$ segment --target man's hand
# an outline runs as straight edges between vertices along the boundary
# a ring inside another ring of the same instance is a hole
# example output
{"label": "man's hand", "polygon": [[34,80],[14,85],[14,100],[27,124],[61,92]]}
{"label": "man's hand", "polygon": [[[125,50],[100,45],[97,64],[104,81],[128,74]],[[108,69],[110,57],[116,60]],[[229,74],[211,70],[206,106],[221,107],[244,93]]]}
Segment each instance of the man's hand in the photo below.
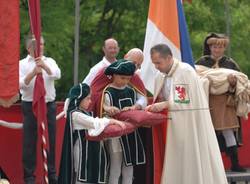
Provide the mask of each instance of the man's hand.
{"label": "man's hand", "polygon": [[168,101],[164,101],[164,102],[155,103],[151,105],[148,105],[145,109],[145,111],[154,112],[160,112],[167,108],[168,108]]}
{"label": "man's hand", "polygon": [[42,71],[41,67],[35,66],[31,72],[27,74],[27,75],[24,80],[24,83],[27,85],[29,85],[31,80],[38,74],[43,72]]}
{"label": "man's hand", "polygon": [[51,75],[52,73],[50,69],[45,63],[42,59],[43,58],[39,57],[35,59],[36,63],[36,67],[37,66],[45,70],[48,75]]}
{"label": "man's hand", "polygon": [[38,66],[35,66],[33,70],[34,75],[42,73],[42,68]]}

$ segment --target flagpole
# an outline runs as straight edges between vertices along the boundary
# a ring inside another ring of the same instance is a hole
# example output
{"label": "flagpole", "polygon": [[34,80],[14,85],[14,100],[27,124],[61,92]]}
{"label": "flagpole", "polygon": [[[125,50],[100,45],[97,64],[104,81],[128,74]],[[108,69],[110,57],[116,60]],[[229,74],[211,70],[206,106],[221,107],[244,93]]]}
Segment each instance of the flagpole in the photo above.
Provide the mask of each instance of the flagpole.
{"label": "flagpole", "polygon": [[[230,13],[228,0],[224,0],[225,7],[225,11],[226,27],[226,34],[230,39],[231,33],[230,27],[231,25]],[[232,44],[229,44],[227,50],[228,56],[232,55],[231,54],[231,47],[230,45]]]}
{"label": "flagpole", "polygon": [[79,32],[80,16],[80,0],[75,0],[75,35],[74,52],[74,68],[73,72],[74,78],[74,85],[78,84],[78,73],[79,57]]}
{"label": "flagpole", "polygon": [[[34,86],[33,96],[32,107],[33,112],[37,120],[37,127],[38,135],[41,139],[40,141],[38,138],[39,142],[39,146],[41,146],[42,151],[44,180],[45,184],[49,184],[48,177],[48,159],[49,145],[48,126],[46,113],[47,115],[47,108],[45,98],[46,92],[44,84],[44,80],[41,73],[36,75]],[[29,0],[28,3],[29,8],[30,26],[32,34],[32,38],[34,54],[35,58],[41,57],[40,49],[41,33],[41,26],[40,5],[40,0]]]}

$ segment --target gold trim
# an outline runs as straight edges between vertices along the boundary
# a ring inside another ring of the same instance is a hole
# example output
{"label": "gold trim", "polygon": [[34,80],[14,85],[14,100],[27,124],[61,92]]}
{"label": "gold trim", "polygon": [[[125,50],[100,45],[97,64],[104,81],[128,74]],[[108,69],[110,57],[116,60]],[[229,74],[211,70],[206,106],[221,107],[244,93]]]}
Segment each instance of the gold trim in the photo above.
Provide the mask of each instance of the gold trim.
{"label": "gold trim", "polygon": [[10,107],[12,105],[17,101],[19,100],[19,93],[18,93],[9,99],[4,99],[0,98],[0,105],[6,108]]}
{"label": "gold trim", "polygon": [[103,89],[101,98],[100,111],[100,115],[99,115],[101,119],[103,116],[103,103],[104,99],[103,101],[104,97],[104,93],[105,91],[109,86],[109,84]]}
{"label": "gold trim", "polygon": [[147,104],[148,104],[147,94],[145,94],[141,91],[134,85],[130,82],[129,81],[129,85],[133,87],[136,91],[137,92],[144,96],[145,98],[146,96]]}

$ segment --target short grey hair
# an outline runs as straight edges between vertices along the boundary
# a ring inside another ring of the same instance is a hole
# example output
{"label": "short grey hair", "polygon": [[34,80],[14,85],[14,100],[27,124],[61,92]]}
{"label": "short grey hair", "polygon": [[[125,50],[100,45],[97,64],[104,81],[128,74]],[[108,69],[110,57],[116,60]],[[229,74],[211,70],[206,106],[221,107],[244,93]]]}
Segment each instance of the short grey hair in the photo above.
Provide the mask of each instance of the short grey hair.
{"label": "short grey hair", "polygon": [[[34,44],[36,40],[35,39],[34,35],[29,35],[26,37],[25,44],[27,51],[32,45],[33,44]],[[44,44],[45,42],[43,36],[41,36],[41,38],[40,42]]]}
{"label": "short grey hair", "polygon": [[172,54],[172,52],[169,46],[165,44],[158,44],[154,46],[150,49],[150,53],[151,55],[156,52],[157,52],[159,53],[161,57],[165,58],[170,55],[170,56],[174,56]]}

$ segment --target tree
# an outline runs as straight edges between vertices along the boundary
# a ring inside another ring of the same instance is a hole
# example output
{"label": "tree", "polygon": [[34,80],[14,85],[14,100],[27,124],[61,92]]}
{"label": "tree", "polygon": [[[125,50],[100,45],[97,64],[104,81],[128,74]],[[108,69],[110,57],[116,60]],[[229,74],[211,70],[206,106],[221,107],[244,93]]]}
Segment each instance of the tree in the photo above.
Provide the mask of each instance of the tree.
{"label": "tree", "polygon": [[[202,52],[203,41],[205,37],[209,32],[213,32],[226,33],[225,1],[219,1],[213,0],[209,1],[201,0],[195,0],[190,4],[186,3],[184,5],[190,36],[194,57],[196,60],[201,56]],[[230,23],[231,34],[230,36],[231,56],[240,66],[243,72],[250,76],[250,62],[247,61],[250,56],[250,52],[248,52],[248,48],[250,47],[250,43],[247,41],[250,36],[250,27],[249,23],[250,13],[250,3],[245,0],[239,1],[235,0],[231,0],[227,2],[229,3]]]}
{"label": "tree", "polygon": [[[149,0],[81,0],[80,9],[80,51],[79,56],[79,81],[82,81],[87,74],[90,68],[99,61],[100,61],[103,55],[102,51],[103,41],[109,37],[113,37],[118,40],[121,50],[118,58],[122,58],[124,54],[131,48],[136,47],[143,49],[144,40],[146,28]],[[46,42],[45,44],[46,54],[56,60],[62,72],[62,79],[56,82],[57,94],[57,100],[64,100],[68,91],[73,84],[73,71],[74,27],[74,1],[70,0],[41,0],[42,32]],[[191,42],[194,58],[197,59],[201,56],[202,52],[203,41],[206,35],[210,32],[217,32],[226,33],[225,8],[224,1],[210,0],[211,1],[201,0],[193,0],[192,3],[184,3],[184,8],[190,35]],[[238,62],[244,73],[250,75],[250,62],[247,61],[250,56],[248,49],[250,47],[250,42],[247,41],[250,36],[250,27],[249,23],[250,15],[250,3],[246,0],[229,0],[229,8],[231,24],[231,56]],[[25,57],[26,53],[24,46],[24,37],[29,33],[28,3],[24,0],[20,0],[21,38],[21,57]]]}

